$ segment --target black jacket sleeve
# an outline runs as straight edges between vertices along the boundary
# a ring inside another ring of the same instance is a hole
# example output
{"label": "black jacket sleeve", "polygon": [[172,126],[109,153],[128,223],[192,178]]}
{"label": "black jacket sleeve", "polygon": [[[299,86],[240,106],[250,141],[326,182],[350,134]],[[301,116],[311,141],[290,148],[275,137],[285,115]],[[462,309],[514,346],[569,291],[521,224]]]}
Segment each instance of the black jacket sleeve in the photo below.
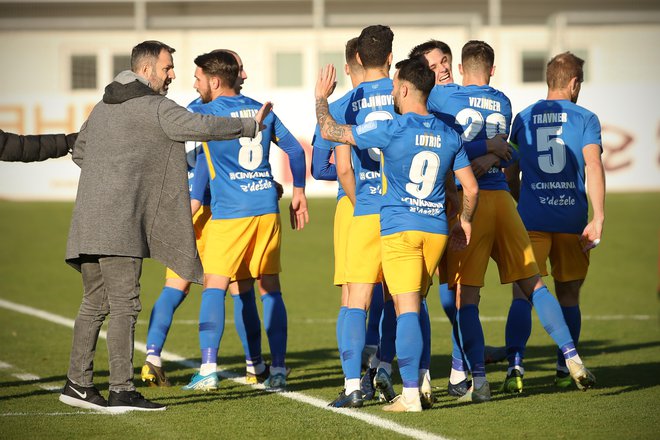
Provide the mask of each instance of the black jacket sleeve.
{"label": "black jacket sleeve", "polygon": [[68,154],[71,150],[77,137],[77,133],[67,135],[61,134],[28,135],[24,136],[6,132],[0,130],[0,161],[14,161],[27,162],[42,161],[47,159],[60,157]]}

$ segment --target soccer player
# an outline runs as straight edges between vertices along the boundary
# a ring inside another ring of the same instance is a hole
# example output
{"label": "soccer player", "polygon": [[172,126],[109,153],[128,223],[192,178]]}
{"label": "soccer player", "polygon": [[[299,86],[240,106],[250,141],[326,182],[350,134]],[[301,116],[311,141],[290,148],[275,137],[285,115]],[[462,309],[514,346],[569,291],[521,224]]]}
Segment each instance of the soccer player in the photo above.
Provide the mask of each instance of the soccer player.
{"label": "soccer player", "polygon": [[541,280],[529,239],[508,189],[505,177],[501,169],[512,156],[508,147],[505,152],[489,151],[491,147],[485,140],[508,136],[511,117],[510,100],[502,93],[488,85],[495,69],[493,49],[485,42],[472,40],[464,45],[459,70],[463,77],[463,86],[454,85],[436,86],[429,97],[429,109],[437,113],[440,118],[453,125],[461,135],[469,158],[478,180],[480,192],[480,206],[474,218],[474,234],[471,242],[464,250],[448,252],[449,284],[457,288],[457,320],[461,343],[472,373],[472,386],[459,401],[477,402],[490,400],[490,388],[486,378],[484,354],[484,337],[478,313],[480,293],[489,259],[493,258],[497,264],[501,283],[515,282],[535,306],[542,324],[562,351],[574,379],[581,388],[591,387],[594,382],[593,376],[584,366],[576,350],[557,301]]}
{"label": "soccer player", "polygon": [[[435,74],[435,84],[440,86],[454,83],[453,70],[452,66],[453,58],[450,47],[442,41],[432,39],[414,47],[409,54],[409,58],[424,56]],[[469,387],[467,366],[464,360],[464,355],[456,339],[456,332],[452,330],[452,365],[447,390],[448,394],[457,397],[464,395]],[[440,280],[439,289],[440,300],[446,315],[454,327],[456,312],[456,292],[450,289],[445,281],[446,275],[446,256],[442,257],[440,265],[443,269],[443,274],[436,270],[436,274]],[[504,360],[506,356],[505,347],[497,347],[485,346],[485,364],[498,362]],[[446,193],[450,205],[458,205],[458,199],[451,190]],[[505,141],[498,136],[494,139],[487,139],[486,143],[495,142],[502,144],[506,148]],[[430,343],[428,356],[430,360]]]}
{"label": "soccer player", "polygon": [[[279,145],[288,155],[294,182],[293,196],[290,208],[292,228],[301,230],[308,221],[307,204],[304,192],[305,168],[304,153],[301,146],[274,114],[264,120],[265,132],[253,138],[242,138],[237,141],[204,144],[210,175],[212,218],[210,222],[204,258],[205,281],[200,310],[200,346],[202,354],[202,366],[184,389],[212,390],[217,388],[219,381],[216,370],[217,353],[224,329],[224,297],[231,281],[238,281],[236,295],[242,304],[238,316],[242,319],[248,334],[254,329],[261,330],[254,299],[254,280],[261,279],[260,290],[264,313],[264,322],[269,341],[272,360],[268,377],[264,383],[267,388],[280,389],[285,387],[287,374],[285,362],[287,331],[287,318],[279,281],[281,228],[277,198],[268,160],[271,141]],[[252,113],[260,106],[257,102],[236,92],[240,68],[236,57],[229,51],[215,51],[196,58],[196,87],[204,103],[192,108],[196,112],[234,117]],[[252,361],[258,365],[261,355],[255,347],[248,347]]]}
{"label": "soccer player", "polygon": [[[546,73],[548,89],[547,98],[531,105],[517,115],[513,123],[510,142],[519,152],[519,162],[506,169],[513,195],[519,200],[518,211],[527,230],[541,275],[548,276],[546,261],[550,259],[556,294],[573,341],[577,346],[581,327],[581,314],[579,305],[580,289],[588,272],[590,250],[600,242],[604,223],[605,174],[602,160],[601,129],[598,117],[590,111],[576,104],[583,79],[583,60],[568,51],[549,60]],[[531,332],[531,306],[518,289],[515,293],[511,308],[519,308],[518,312],[510,313],[507,325],[507,347],[509,362],[508,378],[502,388],[509,392],[522,392],[523,361],[525,344]],[[572,380],[563,355],[558,351],[555,384],[563,388],[570,386]],[[588,199],[593,211],[592,220],[588,222]],[[519,177],[522,170],[522,185]]]}
{"label": "soccer player", "polygon": [[[345,388],[331,405],[336,407],[362,406],[364,397],[360,387],[360,377],[362,357],[366,339],[366,314],[371,302],[373,287],[382,281],[379,235],[380,185],[380,153],[375,149],[363,151],[345,144],[335,145],[335,154],[339,180],[347,195],[351,199],[350,189],[355,181],[354,211],[348,230],[346,250],[345,280],[348,285],[348,306],[343,319],[340,345],[342,365],[345,378]],[[388,76],[391,63],[393,34],[388,26],[374,25],[362,30],[357,43],[358,61],[364,69],[364,81],[333,104],[336,119],[342,123],[359,124],[366,120],[391,119],[393,114],[392,83]],[[354,174],[348,176],[342,170],[349,169],[352,160]]]}
{"label": "soccer player", "polygon": [[451,165],[464,188],[464,211],[452,236],[457,242],[461,237],[464,245],[470,240],[472,216],[477,203],[478,187],[458,134],[444,123],[427,112],[426,100],[435,83],[434,75],[424,58],[405,59],[396,65],[392,94],[397,117],[393,120],[372,120],[357,126],[337,124],[328,111],[327,97],[333,91],[334,69],[331,65],[320,74],[316,89],[317,117],[324,136],[338,142],[347,142],[364,151],[374,145],[380,145],[384,162],[383,168],[385,189],[381,209],[380,223],[384,273],[397,313],[396,349],[403,381],[403,393],[383,409],[392,412],[422,412],[418,367],[422,354],[423,337],[420,322],[421,300],[426,294],[447,241],[448,230],[444,206],[444,180]]}

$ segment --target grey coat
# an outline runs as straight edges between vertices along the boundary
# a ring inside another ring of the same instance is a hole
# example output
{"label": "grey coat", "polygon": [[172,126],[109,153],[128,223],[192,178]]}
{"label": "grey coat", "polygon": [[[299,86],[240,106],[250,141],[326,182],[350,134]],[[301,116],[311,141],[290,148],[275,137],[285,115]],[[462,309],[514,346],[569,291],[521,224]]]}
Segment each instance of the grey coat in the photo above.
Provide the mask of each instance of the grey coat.
{"label": "grey coat", "polygon": [[102,102],[97,104],[82,127],[72,153],[74,162],[81,168],[80,180],[67,243],[66,261],[80,271],[80,255],[99,255],[128,256],[157,259],[185,279],[198,283],[203,282],[203,271],[197,252],[191,216],[190,201],[187,182],[187,167],[183,142],[233,139],[244,136],[254,137],[258,129],[254,119],[224,118],[193,113],[151,90],[144,79],[129,71],[119,74],[111,84],[106,87]]}

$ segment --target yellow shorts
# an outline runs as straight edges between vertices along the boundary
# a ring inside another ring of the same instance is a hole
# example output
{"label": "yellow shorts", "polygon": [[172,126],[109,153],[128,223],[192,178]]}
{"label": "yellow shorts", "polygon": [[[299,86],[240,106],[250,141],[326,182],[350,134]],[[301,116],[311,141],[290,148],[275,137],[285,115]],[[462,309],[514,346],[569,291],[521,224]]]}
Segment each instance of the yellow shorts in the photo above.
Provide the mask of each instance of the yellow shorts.
{"label": "yellow shorts", "polygon": [[348,234],[346,253],[346,281],[349,283],[361,283],[374,284],[382,281],[381,249],[380,232],[380,218],[379,214],[371,214],[373,215],[355,216],[351,218]]}
{"label": "yellow shorts", "polygon": [[268,214],[259,216],[231,219],[212,219],[209,223],[209,228],[205,254],[202,261],[205,273],[230,277],[232,281],[254,278],[258,278],[262,275],[278,274],[281,270],[280,262],[281,224],[279,214]]}
{"label": "yellow shorts", "polygon": [[[208,229],[206,226],[211,216],[211,210],[210,206],[203,205],[195,214],[192,218],[194,230],[196,238],[196,246],[201,259],[203,256],[208,233]],[[175,272],[168,268],[166,270],[166,279],[182,279]]]}
{"label": "yellow shorts", "polygon": [[351,221],[353,217],[353,206],[348,197],[344,196],[337,203],[335,212],[334,221],[334,284],[338,286],[346,284],[346,250],[348,239],[348,233]]}
{"label": "yellow shorts", "polygon": [[[448,268],[450,289],[458,283],[466,285],[482,287],[484,283],[484,277],[490,257],[497,263],[501,283],[506,284],[514,281],[531,277],[539,273],[534,254],[527,232],[516,209],[514,201],[510,194],[504,190],[480,190],[478,206],[472,222],[472,234],[469,245],[462,251],[448,251]],[[463,197],[459,194],[459,200]]]}
{"label": "yellow shorts", "polygon": [[528,232],[540,273],[543,277],[548,275],[546,262],[549,258],[551,266],[551,274],[556,281],[565,282],[579,280],[585,280],[589,265],[589,252],[583,252],[579,234],[556,233],[533,231]]}
{"label": "yellow shorts", "polygon": [[418,231],[404,231],[381,237],[383,274],[389,289],[390,294],[394,295],[404,293],[419,292],[421,296],[425,297],[432,282],[432,278],[447,242],[447,235]]}

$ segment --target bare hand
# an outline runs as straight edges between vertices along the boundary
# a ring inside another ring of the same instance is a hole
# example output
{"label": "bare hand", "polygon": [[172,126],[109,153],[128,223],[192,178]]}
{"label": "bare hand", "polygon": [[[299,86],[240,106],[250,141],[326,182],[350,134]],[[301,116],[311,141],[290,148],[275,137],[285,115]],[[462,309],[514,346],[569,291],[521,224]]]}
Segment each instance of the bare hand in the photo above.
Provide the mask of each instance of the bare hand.
{"label": "bare hand", "polygon": [[484,175],[494,166],[499,162],[499,157],[492,153],[485,154],[487,155],[480,156],[474,159],[470,162],[472,170],[476,178],[479,178]]}
{"label": "bare hand", "polygon": [[451,230],[449,236],[449,249],[453,251],[460,251],[466,248],[470,242],[471,232],[471,223],[463,221],[462,219],[454,225]]}
{"label": "bare hand", "polygon": [[507,161],[511,159],[512,155],[511,147],[507,141],[507,134],[499,134],[494,137],[486,141],[487,149],[488,153],[493,153],[501,159]]}
{"label": "bare hand", "polygon": [[582,251],[586,252],[596,247],[600,243],[601,239],[603,226],[602,222],[598,222],[593,219],[585,228],[579,239],[582,246]]}
{"label": "bare hand", "polygon": [[294,188],[294,192],[291,203],[289,207],[291,227],[295,230],[302,230],[309,221],[309,217],[306,197],[302,189]]}
{"label": "bare hand", "polygon": [[316,85],[315,90],[315,99],[328,98],[332,94],[336,86],[336,69],[332,64],[328,64],[325,68],[321,69]]}
{"label": "bare hand", "polygon": [[258,124],[259,126],[259,131],[261,131],[265,129],[264,121],[265,119],[270,113],[273,107],[272,102],[268,101],[263,104],[261,108],[257,113],[254,118]]}

